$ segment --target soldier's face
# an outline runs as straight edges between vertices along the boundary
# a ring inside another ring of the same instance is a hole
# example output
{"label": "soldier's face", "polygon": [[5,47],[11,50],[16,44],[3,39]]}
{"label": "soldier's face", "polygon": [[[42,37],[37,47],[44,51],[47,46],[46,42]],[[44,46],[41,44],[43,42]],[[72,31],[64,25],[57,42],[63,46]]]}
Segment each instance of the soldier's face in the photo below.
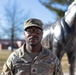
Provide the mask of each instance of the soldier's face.
{"label": "soldier's face", "polygon": [[27,44],[32,45],[30,46],[35,46],[41,43],[43,32],[42,30],[37,27],[31,27],[27,28],[24,32],[25,39]]}

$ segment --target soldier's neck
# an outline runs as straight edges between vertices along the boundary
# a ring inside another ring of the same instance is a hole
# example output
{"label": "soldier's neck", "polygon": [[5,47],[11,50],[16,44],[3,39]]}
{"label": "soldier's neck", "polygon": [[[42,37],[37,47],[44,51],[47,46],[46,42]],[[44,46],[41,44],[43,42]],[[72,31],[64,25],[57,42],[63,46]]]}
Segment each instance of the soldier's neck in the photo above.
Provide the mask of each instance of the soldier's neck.
{"label": "soldier's neck", "polygon": [[34,52],[40,52],[42,47],[42,45],[32,46],[30,46],[26,44],[26,50],[31,53]]}

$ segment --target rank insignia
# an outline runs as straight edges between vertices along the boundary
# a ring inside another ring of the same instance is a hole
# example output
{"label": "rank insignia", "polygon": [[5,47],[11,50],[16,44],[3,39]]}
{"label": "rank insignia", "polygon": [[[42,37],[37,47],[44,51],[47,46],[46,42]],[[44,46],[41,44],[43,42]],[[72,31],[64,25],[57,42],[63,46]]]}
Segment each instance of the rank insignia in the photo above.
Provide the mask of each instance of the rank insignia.
{"label": "rank insignia", "polygon": [[33,74],[37,74],[37,68],[32,67],[31,70],[32,75]]}

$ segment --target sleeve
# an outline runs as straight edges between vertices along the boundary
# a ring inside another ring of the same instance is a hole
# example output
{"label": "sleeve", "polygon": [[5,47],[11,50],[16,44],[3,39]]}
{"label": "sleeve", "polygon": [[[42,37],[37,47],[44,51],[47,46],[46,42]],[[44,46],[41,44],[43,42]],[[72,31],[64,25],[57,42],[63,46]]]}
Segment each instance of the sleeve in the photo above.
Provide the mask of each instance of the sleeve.
{"label": "sleeve", "polygon": [[12,54],[11,54],[4,65],[3,68],[1,75],[13,75],[13,74],[12,71],[13,73],[13,69],[12,58]]}
{"label": "sleeve", "polygon": [[53,75],[63,75],[62,67],[60,62],[58,58],[56,58],[55,67],[55,69]]}

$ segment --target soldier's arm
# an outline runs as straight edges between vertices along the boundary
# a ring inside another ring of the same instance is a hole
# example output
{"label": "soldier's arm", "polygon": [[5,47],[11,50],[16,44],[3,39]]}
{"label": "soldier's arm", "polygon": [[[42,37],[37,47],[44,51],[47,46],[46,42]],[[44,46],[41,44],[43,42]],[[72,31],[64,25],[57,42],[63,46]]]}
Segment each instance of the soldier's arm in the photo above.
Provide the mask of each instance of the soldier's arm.
{"label": "soldier's arm", "polygon": [[62,67],[60,62],[58,58],[56,58],[55,62],[55,66],[54,70],[55,68],[53,75],[63,75]]}
{"label": "soldier's arm", "polygon": [[13,75],[13,71],[12,58],[13,58],[12,55],[13,54],[11,54],[4,65],[3,68],[1,75]]}
{"label": "soldier's arm", "polygon": [[13,75],[11,70],[7,64],[6,62],[3,67],[3,69],[1,75]]}

